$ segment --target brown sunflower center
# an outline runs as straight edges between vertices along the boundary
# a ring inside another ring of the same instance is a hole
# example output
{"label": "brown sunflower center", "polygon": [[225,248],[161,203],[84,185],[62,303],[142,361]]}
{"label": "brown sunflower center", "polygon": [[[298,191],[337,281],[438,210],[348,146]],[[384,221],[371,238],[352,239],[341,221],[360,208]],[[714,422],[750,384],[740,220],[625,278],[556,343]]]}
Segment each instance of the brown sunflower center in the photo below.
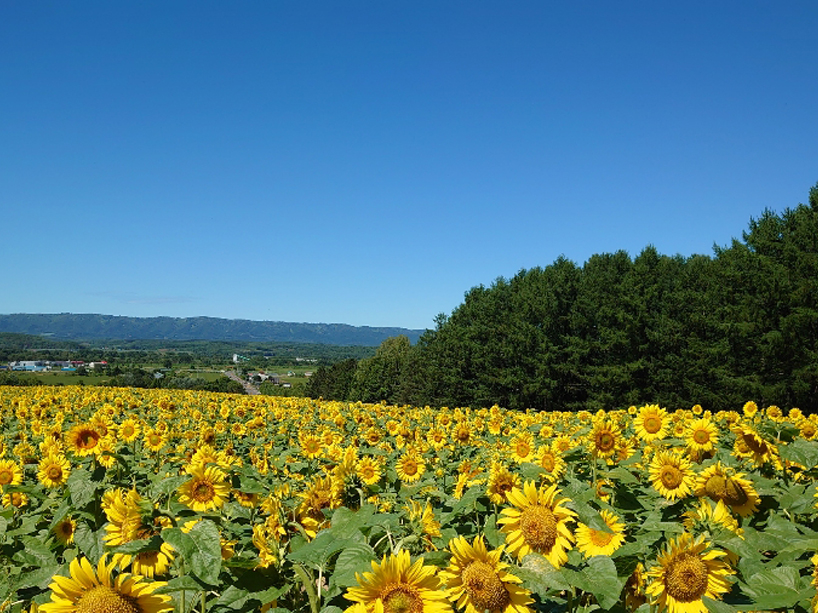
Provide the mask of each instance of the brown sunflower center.
{"label": "brown sunflower center", "polygon": [[608,545],[612,540],[614,536],[614,532],[606,532],[598,530],[590,529],[589,532],[589,538],[592,543],[597,546],[603,547]]}
{"label": "brown sunflower center", "polygon": [[191,497],[200,502],[210,502],[215,496],[215,489],[212,484],[207,481],[198,481],[192,489],[191,492]]}
{"label": "brown sunflower center", "polygon": [[135,430],[133,426],[128,425],[123,428],[121,433],[123,437],[127,437],[125,438],[131,437],[135,434]]}
{"label": "brown sunflower center", "polygon": [[601,452],[608,452],[612,450],[615,446],[616,440],[612,433],[608,431],[603,431],[598,433],[595,439],[596,448]]}
{"label": "brown sunflower center", "polygon": [[421,613],[423,610],[423,602],[416,589],[408,585],[402,584],[387,587],[386,592],[382,597],[384,613]]}
{"label": "brown sunflower center", "polygon": [[93,449],[97,444],[100,438],[101,438],[99,433],[93,430],[86,429],[80,432],[77,438],[77,447],[84,449]]}
{"label": "brown sunflower center", "polygon": [[465,427],[459,427],[456,433],[456,437],[458,441],[463,442],[468,441],[470,437],[470,431]]}
{"label": "brown sunflower center", "polygon": [[542,468],[549,472],[553,472],[555,465],[555,461],[553,455],[546,453],[542,457],[540,464]]}
{"label": "brown sunflower center", "polygon": [[664,486],[668,489],[675,489],[679,487],[683,480],[683,473],[676,466],[670,465],[665,465],[661,467],[660,478]]}
{"label": "brown sunflower center", "polygon": [[62,479],[63,472],[60,466],[54,465],[50,465],[47,470],[46,473],[50,480],[56,481]]}
{"label": "brown sunflower center", "polygon": [[753,452],[757,454],[766,454],[768,449],[766,443],[753,435],[749,433],[742,435],[742,439],[746,446]]}
{"label": "brown sunflower center", "polygon": [[141,608],[138,604],[137,599],[125,594],[123,594],[109,587],[103,585],[99,585],[88,590],[83,594],[77,602],[74,608],[75,613],[143,613]]}
{"label": "brown sunflower center", "polygon": [[524,537],[526,543],[533,549],[537,551],[546,553],[550,552],[557,539],[557,521],[552,510],[547,507],[540,505],[532,505],[525,509],[520,516],[520,530]]}
{"label": "brown sunflower center", "polygon": [[510,595],[493,567],[485,562],[477,560],[471,563],[462,571],[462,582],[471,602],[478,611],[492,611],[503,610],[510,601]]}
{"label": "brown sunflower center", "polygon": [[412,459],[408,458],[402,462],[402,470],[406,475],[411,476],[415,475],[418,471],[418,466],[417,462]]}
{"label": "brown sunflower center", "polygon": [[649,416],[644,419],[643,426],[648,433],[653,434],[657,433],[661,428],[662,424],[662,420],[656,416]]}
{"label": "brown sunflower center", "polygon": [[70,521],[64,521],[57,525],[57,532],[62,535],[66,537],[70,537],[73,533],[74,529]]}
{"label": "brown sunflower center", "polygon": [[697,444],[702,445],[707,444],[710,440],[710,435],[708,431],[704,429],[696,429],[693,434],[693,439]]}
{"label": "brown sunflower center", "polygon": [[708,569],[704,562],[696,555],[689,553],[683,553],[670,563],[665,580],[668,595],[672,596],[675,600],[686,603],[698,600],[706,593],[708,582]]}
{"label": "brown sunflower center", "polygon": [[9,470],[2,470],[0,473],[0,485],[7,485],[11,483],[13,478],[13,473]]}
{"label": "brown sunflower center", "polygon": [[748,501],[748,496],[740,483],[733,479],[728,479],[725,484],[725,490],[724,501],[731,506],[740,506],[744,504]]}
{"label": "brown sunflower center", "polygon": [[525,442],[518,442],[516,446],[516,452],[519,457],[527,457],[531,453],[531,449],[529,445]]}

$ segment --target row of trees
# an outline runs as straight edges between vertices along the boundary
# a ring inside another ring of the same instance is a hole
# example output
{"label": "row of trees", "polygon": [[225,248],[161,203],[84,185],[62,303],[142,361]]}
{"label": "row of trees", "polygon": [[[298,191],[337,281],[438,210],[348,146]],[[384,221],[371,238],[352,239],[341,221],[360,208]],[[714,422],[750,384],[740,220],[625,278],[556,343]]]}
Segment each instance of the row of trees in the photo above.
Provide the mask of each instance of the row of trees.
{"label": "row of trees", "polygon": [[318,369],[307,388],[312,397],[439,406],[502,406],[521,409],[597,410],[650,402],[686,408],[696,403],[715,410],[741,407],[746,400],[818,411],[818,185],[810,190],[809,203],[777,214],[768,210],[752,221],[740,239],[725,247],[714,247],[714,255],[665,256],[649,245],[634,259],[623,251],[592,256],[582,267],[562,257],[548,266],[521,271],[511,279],[499,278],[489,287],[477,286],[466,293],[464,302],[448,316],[439,314],[434,330],[428,330],[413,347],[405,336],[386,339],[371,359],[342,361]]}

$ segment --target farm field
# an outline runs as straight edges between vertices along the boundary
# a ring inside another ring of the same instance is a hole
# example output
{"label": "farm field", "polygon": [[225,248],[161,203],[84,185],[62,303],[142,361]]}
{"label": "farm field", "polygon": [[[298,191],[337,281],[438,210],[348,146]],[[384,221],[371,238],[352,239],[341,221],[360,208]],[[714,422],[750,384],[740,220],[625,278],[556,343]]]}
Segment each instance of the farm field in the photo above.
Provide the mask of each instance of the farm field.
{"label": "farm field", "polygon": [[429,408],[175,390],[69,386],[0,387],[0,611],[70,613],[248,612],[361,613],[591,612],[815,611],[818,534],[815,479],[818,461],[818,419],[795,408],[747,404],[737,407],[662,407],[650,404],[596,412],[514,412],[499,408]]}

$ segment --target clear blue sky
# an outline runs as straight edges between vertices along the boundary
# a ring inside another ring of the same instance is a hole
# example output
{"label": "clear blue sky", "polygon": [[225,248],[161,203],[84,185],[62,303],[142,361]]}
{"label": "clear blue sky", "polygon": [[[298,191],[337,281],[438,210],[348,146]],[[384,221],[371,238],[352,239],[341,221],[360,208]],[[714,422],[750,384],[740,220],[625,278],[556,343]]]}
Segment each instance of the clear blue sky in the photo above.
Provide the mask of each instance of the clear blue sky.
{"label": "clear blue sky", "polygon": [[561,254],[581,265],[591,254],[625,249],[634,257],[649,243],[665,254],[712,253],[713,244],[726,245],[767,207],[779,211],[805,201],[818,176],[818,2],[550,2],[410,1],[78,2],[22,1],[0,3],[0,313],[96,313],[139,316],[197,316],[430,328],[437,312],[451,313],[471,287],[554,261]]}

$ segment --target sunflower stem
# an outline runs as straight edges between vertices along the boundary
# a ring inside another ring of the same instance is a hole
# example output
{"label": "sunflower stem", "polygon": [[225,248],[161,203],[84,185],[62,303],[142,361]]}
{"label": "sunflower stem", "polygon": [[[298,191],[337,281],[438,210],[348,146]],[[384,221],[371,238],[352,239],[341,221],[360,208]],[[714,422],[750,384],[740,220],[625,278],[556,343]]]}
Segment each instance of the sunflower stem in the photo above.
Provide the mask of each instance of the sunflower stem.
{"label": "sunflower stem", "polygon": [[311,613],[317,613],[319,612],[317,595],[316,594],[315,588],[306,569],[301,564],[296,564],[293,568],[303,585],[309,599],[310,605]]}

